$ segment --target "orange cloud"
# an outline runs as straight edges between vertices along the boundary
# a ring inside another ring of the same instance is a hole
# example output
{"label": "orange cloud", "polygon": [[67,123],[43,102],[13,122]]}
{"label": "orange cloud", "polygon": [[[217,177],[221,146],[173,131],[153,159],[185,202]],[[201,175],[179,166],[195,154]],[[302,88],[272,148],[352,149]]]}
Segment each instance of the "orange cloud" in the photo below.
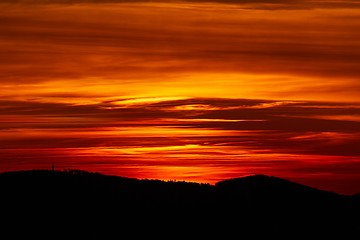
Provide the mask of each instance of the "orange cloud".
{"label": "orange cloud", "polygon": [[245,9],[240,6],[214,3],[202,4],[174,4],[138,3],[132,4],[98,5],[87,4],[73,5],[34,5],[30,7],[19,5],[2,5],[0,30],[2,34],[0,60],[0,76],[2,80],[0,97],[10,99],[42,98],[46,101],[62,101],[49,97],[72,93],[80,94],[88,98],[122,97],[126,98],[139,97],[206,97],[210,96],[225,97],[284,99],[327,100],[335,98],[339,101],[359,101],[359,84],[357,80],[360,74],[358,66],[359,56],[359,33],[353,30],[360,27],[358,9],[347,8],[282,10]]}

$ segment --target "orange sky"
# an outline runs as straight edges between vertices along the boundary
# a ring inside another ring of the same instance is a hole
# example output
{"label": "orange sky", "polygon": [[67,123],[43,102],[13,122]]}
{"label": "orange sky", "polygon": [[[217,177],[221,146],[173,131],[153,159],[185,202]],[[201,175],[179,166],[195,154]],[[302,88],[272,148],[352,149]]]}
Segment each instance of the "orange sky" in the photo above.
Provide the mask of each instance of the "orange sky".
{"label": "orange sky", "polygon": [[360,192],[360,48],[360,2],[356,0],[349,1],[303,0],[216,1],[210,2],[195,0],[188,2],[166,1],[126,1],[110,0],[95,4],[90,0],[5,0],[0,6],[0,169],[4,171],[21,169],[50,168],[53,162],[58,169],[74,168],[131,177],[182,180],[213,183],[228,178],[260,173],[278,176],[323,189],[348,194]]}

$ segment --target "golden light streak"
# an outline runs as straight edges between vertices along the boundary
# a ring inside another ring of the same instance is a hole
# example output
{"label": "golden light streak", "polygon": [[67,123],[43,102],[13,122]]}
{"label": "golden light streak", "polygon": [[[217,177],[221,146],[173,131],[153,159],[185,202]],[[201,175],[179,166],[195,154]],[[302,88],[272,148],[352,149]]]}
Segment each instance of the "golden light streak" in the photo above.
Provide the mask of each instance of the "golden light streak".
{"label": "golden light streak", "polygon": [[137,154],[166,152],[181,151],[186,151],[196,149],[202,149],[206,148],[206,147],[195,144],[186,144],[188,145],[172,146],[165,146],[145,147],[136,147],[108,148],[96,148],[95,151],[101,154],[103,153],[112,155],[113,154],[117,155],[120,154]]}
{"label": "golden light streak", "polygon": [[142,127],[120,128],[109,128],[105,131],[111,130],[111,134],[122,136],[136,136],[140,137],[151,136],[158,136],[177,137],[182,136],[180,137],[203,136],[217,136],[230,135],[234,135],[239,134],[235,131],[231,130],[223,130],[207,128],[201,129],[197,128],[179,127],[170,127],[154,126],[156,127],[150,126],[152,127]]}
{"label": "golden light streak", "polygon": [[319,119],[332,120],[338,120],[351,121],[360,122],[360,115],[355,115],[356,114],[352,115],[329,115],[315,116],[311,116],[311,117]]}
{"label": "golden light streak", "polygon": [[208,105],[202,104],[190,104],[188,105],[182,105],[174,107],[174,110],[183,110],[188,111],[199,110],[203,111],[208,110],[218,110],[222,108],[217,107],[213,107]]}
{"label": "golden light streak", "polygon": [[199,119],[191,118],[189,119],[175,119],[172,121],[185,122],[262,122],[267,120],[255,119]]}
{"label": "golden light streak", "polygon": [[[152,126],[133,126],[131,127],[113,127],[83,128],[78,129],[78,128],[72,130],[71,128],[66,129],[67,137],[84,137],[88,138],[105,137],[153,137],[159,136],[160,137],[188,137],[199,136],[203,137],[210,136],[230,136],[239,134],[239,131],[229,130],[223,130],[207,128],[202,129],[185,127],[174,127]],[[28,138],[45,137],[50,136],[54,138],[64,138],[64,131],[55,128],[39,129],[25,129],[17,128],[19,129],[7,130],[0,132],[0,136],[7,139]]]}
{"label": "golden light streak", "polygon": [[137,98],[121,100],[112,102],[112,104],[121,105],[131,105],[129,106],[136,105],[140,105],[149,104],[158,103],[166,101],[184,100],[189,98],[183,97],[178,97],[175,96],[171,97],[149,97]]}

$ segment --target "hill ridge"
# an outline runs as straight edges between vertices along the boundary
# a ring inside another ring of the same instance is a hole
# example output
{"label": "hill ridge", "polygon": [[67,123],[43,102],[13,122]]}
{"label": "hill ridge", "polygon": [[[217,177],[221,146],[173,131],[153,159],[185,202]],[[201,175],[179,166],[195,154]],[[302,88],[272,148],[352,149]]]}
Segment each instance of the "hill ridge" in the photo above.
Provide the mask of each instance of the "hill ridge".
{"label": "hill ridge", "polygon": [[[359,225],[354,221],[360,213],[360,202],[350,197],[338,194],[325,194],[322,190],[303,188],[294,183],[273,176],[257,175],[225,180],[214,185],[192,182],[129,178],[79,170],[60,171],[46,170],[26,170],[0,173],[0,182],[1,206],[6,206],[1,213],[5,220],[3,231],[15,228],[29,229],[26,231],[10,231],[12,238],[33,236],[38,238],[48,239],[48,235],[41,231],[31,232],[44,227],[49,229],[63,239],[71,235],[73,239],[111,239],[123,237],[127,234],[143,236],[140,230],[148,229],[147,236],[157,237],[171,230],[179,236],[193,236],[197,234],[202,237],[211,237],[218,236],[228,238],[239,235],[268,237],[291,236],[295,233],[304,237],[317,234],[321,237],[340,236],[359,234]],[[256,189],[253,180],[266,183]]]}
{"label": "hill ridge", "polygon": [[207,183],[201,183],[193,181],[177,180],[164,180],[152,178],[140,178],[128,177],[116,175],[110,175],[98,172],[94,172],[78,169],[52,170],[54,169],[32,169],[30,170],[18,170],[1,172],[0,177],[4,175],[22,175],[37,174],[41,173],[46,174],[60,174],[78,176],[93,176],[102,177],[110,179],[114,179],[126,181],[152,182],[173,183],[178,183],[196,185],[202,186],[204,185],[218,187],[222,187],[230,185],[253,182],[253,184],[258,183],[262,183],[266,182],[292,184],[295,186],[311,189],[315,191],[327,192],[333,194],[344,196],[360,195],[360,191],[354,194],[348,195],[326,190],[308,185],[284,178],[275,176],[274,175],[258,174],[257,173],[221,180],[213,184]]}

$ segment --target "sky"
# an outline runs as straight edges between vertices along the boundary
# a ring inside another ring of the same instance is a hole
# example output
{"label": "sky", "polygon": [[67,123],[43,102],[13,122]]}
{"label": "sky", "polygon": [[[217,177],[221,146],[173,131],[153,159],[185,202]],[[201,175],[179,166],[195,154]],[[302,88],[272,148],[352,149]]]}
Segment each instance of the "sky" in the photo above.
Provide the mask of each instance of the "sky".
{"label": "sky", "polygon": [[190,1],[112,0],[2,0],[0,7],[0,171],[36,169],[51,169],[52,163],[58,170],[77,169],[134,178],[185,181],[213,184],[222,180],[256,174],[264,174],[284,178],[324,190],[345,194],[360,193],[360,0],[333,0],[194,0]]}

